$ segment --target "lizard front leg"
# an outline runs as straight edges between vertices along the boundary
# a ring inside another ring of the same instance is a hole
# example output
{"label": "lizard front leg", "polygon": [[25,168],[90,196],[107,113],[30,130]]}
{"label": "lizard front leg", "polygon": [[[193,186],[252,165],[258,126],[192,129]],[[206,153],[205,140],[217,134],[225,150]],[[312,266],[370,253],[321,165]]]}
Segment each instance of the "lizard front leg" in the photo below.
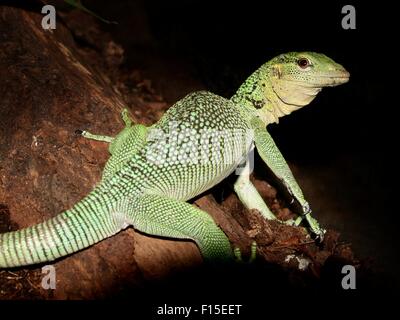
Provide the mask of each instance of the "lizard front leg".
{"label": "lizard front leg", "polygon": [[[234,189],[239,199],[246,208],[250,210],[255,209],[259,211],[263,217],[269,220],[276,220],[276,217],[268,207],[264,200],[254,185],[250,180],[249,165],[249,159],[248,159],[245,166],[244,170],[236,181],[234,185]],[[298,217],[295,221],[291,219],[286,221],[280,221],[287,225],[300,225],[303,216]]]}
{"label": "lizard front leg", "polygon": [[249,175],[250,163],[248,158],[246,164],[237,180],[234,185],[234,189],[240,200],[247,209],[255,209],[259,211],[266,219],[271,220],[277,219],[273,213],[272,213],[253,184],[250,180]]}
{"label": "lizard front leg", "polygon": [[[298,201],[302,208],[302,214],[305,218],[310,226],[311,230],[319,237],[322,238],[325,232],[325,230],[321,228],[316,220],[311,215],[311,209],[309,204],[306,200],[290,169],[281,153],[270,135],[259,119],[255,119],[252,124],[254,131],[254,139],[256,147],[261,157],[266,164],[272,171],[283,183],[291,195]],[[302,218],[299,218],[295,223],[300,223]]]}

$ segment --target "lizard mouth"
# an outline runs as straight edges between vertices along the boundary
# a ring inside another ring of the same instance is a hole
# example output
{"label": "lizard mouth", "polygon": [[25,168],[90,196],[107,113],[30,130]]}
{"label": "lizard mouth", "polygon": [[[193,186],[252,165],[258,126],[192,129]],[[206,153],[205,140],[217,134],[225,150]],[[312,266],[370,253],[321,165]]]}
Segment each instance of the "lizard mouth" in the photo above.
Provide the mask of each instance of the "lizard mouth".
{"label": "lizard mouth", "polygon": [[335,86],[349,82],[350,74],[349,72],[345,70],[340,70],[342,71],[338,71],[327,74],[321,75],[317,81],[317,82],[320,81],[322,86]]}
{"label": "lizard mouth", "polygon": [[335,72],[323,74],[319,75],[313,79],[307,81],[291,80],[287,80],[293,83],[297,83],[300,86],[305,87],[316,88],[331,87],[343,84],[348,82],[350,77],[350,73],[346,71],[342,71],[338,72]]}
{"label": "lizard mouth", "polygon": [[325,83],[325,86],[335,86],[346,83],[348,82],[350,77],[350,73],[346,71],[343,71],[338,74],[328,75],[320,77],[323,83]]}

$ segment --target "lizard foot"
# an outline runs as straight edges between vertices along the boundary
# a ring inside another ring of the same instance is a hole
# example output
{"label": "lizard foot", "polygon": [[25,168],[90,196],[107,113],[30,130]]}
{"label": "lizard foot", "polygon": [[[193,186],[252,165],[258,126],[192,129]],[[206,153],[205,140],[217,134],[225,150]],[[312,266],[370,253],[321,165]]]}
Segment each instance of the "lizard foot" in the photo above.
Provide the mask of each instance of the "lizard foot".
{"label": "lizard foot", "polygon": [[[253,241],[251,245],[251,252],[249,260],[248,259],[247,263],[252,263],[255,261],[257,253],[257,245],[255,241]],[[242,256],[241,251],[237,246],[234,250],[234,254],[236,262],[242,263],[246,263],[244,262]]]}
{"label": "lizard foot", "polygon": [[319,242],[322,242],[324,238],[326,231],[325,229],[321,228],[318,222],[315,218],[312,217],[312,212],[308,203],[303,204],[303,213],[304,211],[303,217],[305,218],[308,223],[311,230],[316,236],[316,240],[319,240]]}
{"label": "lizard foot", "polygon": [[290,219],[282,222],[285,223],[283,224],[290,226],[299,226],[303,219],[303,218],[304,217],[300,216],[295,219]]}
{"label": "lizard foot", "polygon": [[284,221],[283,220],[283,224],[290,226],[299,226],[305,217],[308,222],[311,230],[316,236],[316,240],[320,242],[322,242],[323,241],[326,230],[320,227],[317,221],[309,214],[308,214],[304,216],[300,216],[295,219],[291,219]]}
{"label": "lizard foot", "polygon": [[316,240],[320,240],[318,241],[321,242],[323,241],[326,230],[320,227],[316,219],[313,218],[310,213],[308,214],[306,214],[305,217],[307,221],[309,224],[311,230],[316,236]]}

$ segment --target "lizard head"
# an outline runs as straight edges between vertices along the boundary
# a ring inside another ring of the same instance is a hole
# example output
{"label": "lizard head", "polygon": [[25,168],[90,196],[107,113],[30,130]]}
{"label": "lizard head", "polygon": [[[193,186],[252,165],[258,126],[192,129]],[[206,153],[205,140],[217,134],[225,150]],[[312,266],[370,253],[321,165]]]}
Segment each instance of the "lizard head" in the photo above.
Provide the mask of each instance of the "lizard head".
{"label": "lizard head", "polygon": [[334,61],[326,55],[312,52],[289,52],[291,53],[282,54],[274,58],[265,64],[270,68],[269,75],[274,83],[288,83],[291,85],[297,85],[300,92],[302,88],[320,88],[339,85],[348,82],[350,74],[346,71],[344,67]]}
{"label": "lizard head", "polygon": [[256,109],[259,116],[266,124],[279,121],[279,117],[286,115],[310,103],[323,88],[335,86],[348,82],[350,74],[342,66],[323,54],[311,52],[292,52],[279,55],[263,65],[246,80],[232,99],[238,99],[240,103],[250,104]]}

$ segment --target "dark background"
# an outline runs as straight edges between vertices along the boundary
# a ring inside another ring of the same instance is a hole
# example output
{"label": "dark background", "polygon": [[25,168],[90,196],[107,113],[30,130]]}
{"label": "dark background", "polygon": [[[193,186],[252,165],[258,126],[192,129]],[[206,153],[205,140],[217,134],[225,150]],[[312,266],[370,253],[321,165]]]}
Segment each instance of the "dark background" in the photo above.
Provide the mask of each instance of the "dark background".
{"label": "dark background", "polygon": [[[83,4],[106,19],[117,21],[116,25],[100,24],[125,50],[125,68],[138,68],[152,81],[155,88],[171,104],[191,91],[205,89],[229,98],[244,80],[259,66],[278,54],[290,51],[314,51],[324,53],[345,67],[351,74],[350,82],[339,87],[324,89],[310,106],[281,119],[279,125],[270,125],[269,130],[292,168],[316,216],[323,226],[333,228],[341,232],[343,240],[352,243],[355,251],[363,259],[371,260],[377,275],[373,287],[393,291],[399,287],[398,213],[395,186],[397,181],[396,138],[398,101],[396,97],[397,91],[392,89],[393,78],[398,70],[398,51],[394,49],[397,42],[395,9],[382,1],[370,3],[365,2],[257,1],[195,1],[131,0],[111,1],[87,0]],[[342,30],[342,7],[348,3],[356,7],[356,30]],[[217,273],[212,280],[218,279]]]}

